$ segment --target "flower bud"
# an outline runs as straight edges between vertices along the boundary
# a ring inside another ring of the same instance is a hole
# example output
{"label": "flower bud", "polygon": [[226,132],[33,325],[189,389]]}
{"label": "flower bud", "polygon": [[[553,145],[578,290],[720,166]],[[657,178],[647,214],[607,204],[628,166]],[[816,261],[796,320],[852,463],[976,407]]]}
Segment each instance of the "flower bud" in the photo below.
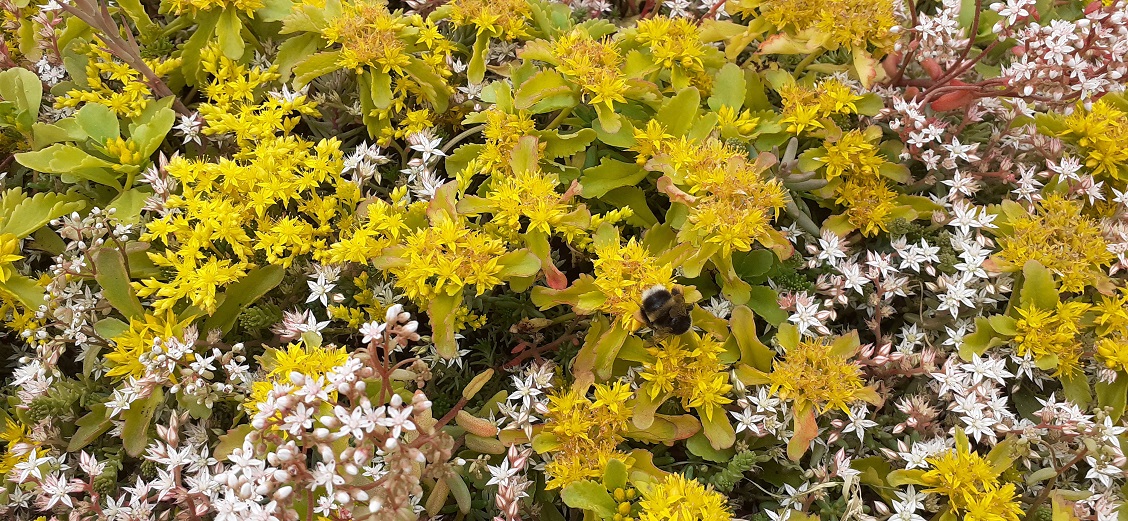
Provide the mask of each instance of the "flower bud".
{"label": "flower bud", "polygon": [[277,501],[282,501],[289,497],[293,490],[292,486],[283,486],[276,491],[273,495],[273,499]]}

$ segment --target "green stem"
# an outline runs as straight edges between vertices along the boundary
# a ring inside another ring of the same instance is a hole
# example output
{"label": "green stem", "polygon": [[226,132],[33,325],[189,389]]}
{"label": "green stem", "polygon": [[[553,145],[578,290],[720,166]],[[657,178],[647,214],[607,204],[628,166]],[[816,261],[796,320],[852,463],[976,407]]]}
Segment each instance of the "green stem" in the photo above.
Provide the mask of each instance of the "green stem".
{"label": "green stem", "polygon": [[445,154],[450,152],[454,147],[456,145],[468,137],[480,132],[486,128],[486,124],[482,124],[466,130],[452,138],[447,144],[442,147],[441,151]]}
{"label": "green stem", "polygon": [[818,237],[821,233],[819,228],[811,218],[800,210],[794,200],[789,199],[786,205],[785,210],[804,230],[813,235]]}
{"label": "green stem", "polygon": [[792,76],[799,77],[802,72],[826,51],[824,49],[819,49],[807,55],[796,67]]}

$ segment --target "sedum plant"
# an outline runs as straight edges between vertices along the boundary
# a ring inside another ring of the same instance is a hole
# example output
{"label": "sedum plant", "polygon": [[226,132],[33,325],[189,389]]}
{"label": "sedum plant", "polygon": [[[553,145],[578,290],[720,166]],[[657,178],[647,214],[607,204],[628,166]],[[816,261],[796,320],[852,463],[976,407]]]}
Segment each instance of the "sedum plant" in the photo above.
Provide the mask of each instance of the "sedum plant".
{"label": "sedum plant", "polygon": [[1128,5],[1125,1],[591,0],[169,0],[16,0],[0,3],[0,348],[0,518],[16,520],[571,520],[1106,521],[1125,517],[1125,408],[1128,401],[1128,157],[1122,144],[1128,132]]}

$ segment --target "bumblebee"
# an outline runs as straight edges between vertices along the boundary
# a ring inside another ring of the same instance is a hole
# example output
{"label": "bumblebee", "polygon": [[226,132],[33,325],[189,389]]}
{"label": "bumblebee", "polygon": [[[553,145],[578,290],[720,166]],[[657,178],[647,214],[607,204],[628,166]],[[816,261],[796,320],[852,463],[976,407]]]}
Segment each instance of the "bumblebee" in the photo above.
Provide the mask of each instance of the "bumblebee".
{"label": "bumblebee", "polygon": [[690,314],[693,304],[687,304],[681,289],[677,286],[668,289],[662,285],[656,285],[644,291],[642,295],[642,303],[639,318],[648,326],[659,333],[670,333],[679,335],[688,331],[692,325]]}

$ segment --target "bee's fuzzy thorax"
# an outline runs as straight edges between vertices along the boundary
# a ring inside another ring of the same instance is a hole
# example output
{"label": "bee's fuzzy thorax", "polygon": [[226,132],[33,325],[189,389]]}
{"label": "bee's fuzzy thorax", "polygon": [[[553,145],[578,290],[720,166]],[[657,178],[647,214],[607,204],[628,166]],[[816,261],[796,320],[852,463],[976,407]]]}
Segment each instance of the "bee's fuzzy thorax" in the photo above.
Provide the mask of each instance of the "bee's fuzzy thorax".
{"label": "bee's fuzzy thorax", "polygon": [[667,292],[669,291],[664,285],[658,284],[644,290],[641,295],[643,300],[645,300],[652,295],[661,292]]}

